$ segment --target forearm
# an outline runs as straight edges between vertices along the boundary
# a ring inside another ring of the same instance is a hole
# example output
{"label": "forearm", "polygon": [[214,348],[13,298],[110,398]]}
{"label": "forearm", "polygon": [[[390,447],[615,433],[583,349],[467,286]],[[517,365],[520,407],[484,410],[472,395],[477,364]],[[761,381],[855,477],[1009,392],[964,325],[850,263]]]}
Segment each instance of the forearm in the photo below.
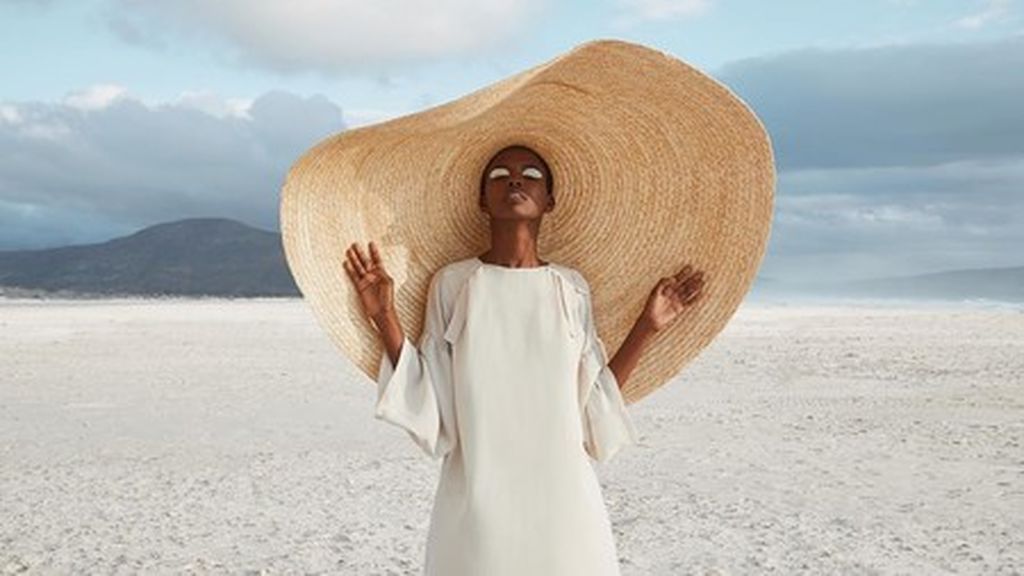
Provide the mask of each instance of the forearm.
{"label": "forearm", "polygon": [[615,375],[619,388],[623,388],[630,375],[639,362],[641,356],[646,346],[657,332],[654,328],[640,318],[636,322],[616,353],[609,362],[609,367]]}
{"label": "forearm", "polygon": [[393,366],[397,366],[402,344],[404,339],[404,333],[401,327],[397,314],[394,309],[390,309],[379,317],[372,318],[387,354]]}

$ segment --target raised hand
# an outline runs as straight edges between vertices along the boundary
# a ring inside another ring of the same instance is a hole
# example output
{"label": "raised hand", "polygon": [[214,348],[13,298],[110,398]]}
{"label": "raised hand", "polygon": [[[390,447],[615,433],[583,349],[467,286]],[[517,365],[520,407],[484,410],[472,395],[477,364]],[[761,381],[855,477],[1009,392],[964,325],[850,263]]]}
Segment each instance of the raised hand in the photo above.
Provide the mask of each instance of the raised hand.
{"label": "raised hand", "polygon": [[690,264],[686,264],[679,272],[672,276],[662,278],[650,293],[640,320],[656,332],[668,326],[681,316],[686,309],[697,301],[702,293],[704,282],[704,271],[694,269]]}
{"label": "raised hand", "polygon": [[370,258],[365,257],[357,242],[352,243],[346,251],[346,259],[343,264],[348,275],[357,291],[363,311],[378,329],[383,318],[390,314],[394,314],[394,304],[393,281],[385,268],[375,243],[371,240],[369,244]]}

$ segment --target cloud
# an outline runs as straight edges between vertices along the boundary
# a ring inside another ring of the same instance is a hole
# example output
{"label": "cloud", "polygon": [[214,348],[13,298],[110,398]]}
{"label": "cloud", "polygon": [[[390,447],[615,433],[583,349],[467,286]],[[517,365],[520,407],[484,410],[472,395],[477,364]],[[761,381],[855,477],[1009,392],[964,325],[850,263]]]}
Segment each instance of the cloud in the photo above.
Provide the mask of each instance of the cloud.
{"label": "cloud", "polygon": [[180,39],[200,41],[232,63],[287,74],[312,71],[330,75],[349,73],[376,75],[383,69],[394,69],[424,61],[508,47],[521,39],[521,34],[532,18],[542,16],[543,0],[440,0],[432,2],[410,2],[406,0],[377,0],[370,2],[351,0],[224,0],[209,2],[202,0],[165,0],[157,3],[134,0],[107,0],[106,18],[111,32],[128,43],[168,51]]}
{"label": "cloud", "polygon": [[[1018,110],[1023,37],[979,44],[895,46],[840,50],[806,50],[731,63],[714,74],[753,106],[771,132],[780,169],[776,213],[763,272],[772,277],[805,280],[822,276],[850,279],[882,274],[908,274],[954,268],[1020,265],[1024,233],[1024,120]],[[345,126],[375,122],[396,115],[394,111],[370,108],[343,111],[323,97],[304,98],[284,92],[270,92],[250,101],[207,91],[186,92],[169,102],[145,102],[117,85],[98,85],[74,92],[59,102],[0,102],[0,248],[36,247],[104,240],[150,224],[188,216],[226,216],[276,230],[279,188],[289,164],[310,145]]]}
{"label": "cloud", "polygon": [[1024,35],[997,41],[967,44],[922,44],[836,50],[804,49],[775,56],[747,59],[727,64],[715,74],[753,107],[772,135],[780,167],[787,169],[936,165],[959,160],[1014,157],[1024,153],[1024,115],[1019,112],[1024,86],[1024,58]]}
{"label": "cloud", "polygon": [[686,19],[701,16],[710,10],[712,4],[712,0],[615,0],[620,11],[616,19],[615,24],[630,25],[645,21],[661,21]]}
{"label": "cloud", "polygon": [[880,230],[894,230],[903,233],[909,228],[920,230],[940,230],[945,224],[942,214],[938,212],[940,205],[933,202],[918,206],[871,202],[870,198],[851,195],[829,194],[816,194],[804,196],[786,196],[780,200],[780,222],[811,226],[818,225],[830,228],[838,227],[851,228],[860,231],[869,229]]}
{"label": "cloud", "polygon": [[967,160],[932,166],[789,170],[779,173],[775,218],[764,270],[768,276],[810,281],[827,269],[831,277],[852,279],[878,275],[899,275],[958,268],[994,267],[1024,264],[1017,247],[1024,244],[1024,156],[1002,160]]}
{"label": "cloud", "polygon": [[763,273],[775,277],[813,281],[825,269],[831,277],[852,279],[876,275],[901,275],[955,268],[1024,265],[1017,247],[1024,244],[1024,116],[1019,111],[1020,94],[1024,94],[1024,75],[1013,73],[1024,68],[1024,35],[986,43],[897,45],[835,50],[808,49],[730,63],[713,74],[752,106],[771,134],[779,170],[776,216]]}
{"label": "cloud", "polygon": [[1004,21],[1010,14],[1010,0],[988,0],[984,8],[978,12],[961,18],[954,21],[956,27],[976,30],[995,22]]}
{"label": "cloud", "polygon": [[1,249],[37,247],[99,241],[163,221],[194,216],[225,216],[268,229],[277,229],[279,189],[289,165],[313,143],[344,128],[341,108],[320,95],[306,98],[279,91],[268,92],[251,101],[222,98],[211,92],[185,93],[172,102],[147,103],[118,87],[95,86],[70,94],[60,102],[3,102],[0,106],[0,242]]}
{"label": "cloud", "polygon": [[251,119],[249,112],[253,104],[253,100],[244,98],[224,98],[214,91],[207,90],[183,91],[173,103],[178,106],[200,110],[210,115],[222,118],[227,117],[234,117]]}
{"label": "cloud", "polygon": [[102,109],[108,107],[120,98],[124,98],[128,92],[123,86],[108,84],[94,85],[84,90],[74,91],[68,94],[63,101],[65,106],[85,111]]}
{"label": "cloud", "polygon": [[0,124],[17,124],[21,122],[22,118],[18,110],[15,106],[4,104],[0,104]]}

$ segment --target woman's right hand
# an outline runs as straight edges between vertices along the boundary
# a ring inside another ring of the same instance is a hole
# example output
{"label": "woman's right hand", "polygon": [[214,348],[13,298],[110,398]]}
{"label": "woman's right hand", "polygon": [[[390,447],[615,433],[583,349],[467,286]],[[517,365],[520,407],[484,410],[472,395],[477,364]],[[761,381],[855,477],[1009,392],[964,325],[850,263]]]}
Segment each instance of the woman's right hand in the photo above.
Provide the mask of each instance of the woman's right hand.
{"label": "woman's right hand", "polygon": [[344,263],[344,267],[358,294],[363,311],[372,322],[379,328],[382,320],[390,315],[394,315],[393,280],[387,272],[374,242],[370,240],[369,244],[370,258],[365,257],[357,242],[353,242],[346,251],[346,259]]}

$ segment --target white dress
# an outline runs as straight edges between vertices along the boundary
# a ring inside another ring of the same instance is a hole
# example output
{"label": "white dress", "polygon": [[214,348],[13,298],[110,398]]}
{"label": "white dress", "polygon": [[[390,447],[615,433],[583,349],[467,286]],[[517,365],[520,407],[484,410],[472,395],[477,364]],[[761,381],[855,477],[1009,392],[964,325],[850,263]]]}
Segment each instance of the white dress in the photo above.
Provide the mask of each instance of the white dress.
{"label": "white dress", "polygon": [[474,257],[445,265],[431,278],[423,330],[417,347],[405,338],[395,367],[385,352],[380,361],[375,417],[402,427],[430,458],[444,458],[427,535],[425,574],[429,576],[616,576],[620,574],[615,543],[600,486],[590,460],[607,461],[625,445],[635,443],[638,437],[593,321],[589,285],[578,271],[555,263],[533,268],[511,268],[484,262]]}

